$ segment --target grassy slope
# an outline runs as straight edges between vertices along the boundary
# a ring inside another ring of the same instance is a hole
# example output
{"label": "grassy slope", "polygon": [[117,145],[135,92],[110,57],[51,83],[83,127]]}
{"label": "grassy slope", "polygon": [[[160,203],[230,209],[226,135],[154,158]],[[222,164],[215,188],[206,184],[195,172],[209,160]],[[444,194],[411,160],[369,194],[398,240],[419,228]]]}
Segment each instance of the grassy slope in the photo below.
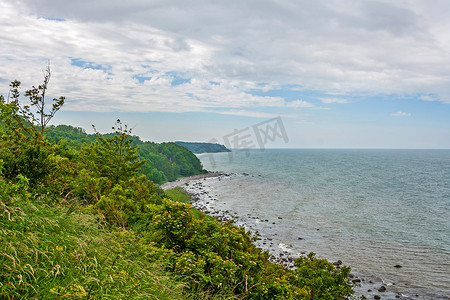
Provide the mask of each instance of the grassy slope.
{"label": "grassy slope", "polygon": [[[189,195],[183,188],[179,187],[174,187],[176,188],[170,189],[165,191],[165,195],[174,201],[182,203],[186,203],[189,204],[191,203],[191,199]],[[200,211],[197,210],[193,208],[192,209],[195,217],[198,219],[200,215]],[[212,219],[212,217],[206,216],[207,217]]]}
{"label": "grassy slope", "polygon": [[172,189],[170,189],[165,191],[165,195],[169,197],[171,199],[178,202],[185,203],[189,203],[192,201],[191,200],[188,193],[180,187],[176,187]]}
{"label": "grassy slope", "polygon": [[192,298],[183,291],[183,283],[162,270],[157,263],[150,263],[140,248],[137,237],[131,232],[120,229],[113,231],[102,229],[95,217],[81,213],[81,210],[62,206],[50,207],[23,202],[7,206],[0,201],[0,299],[56,299],[106,298],[113,299],[181,299]]}

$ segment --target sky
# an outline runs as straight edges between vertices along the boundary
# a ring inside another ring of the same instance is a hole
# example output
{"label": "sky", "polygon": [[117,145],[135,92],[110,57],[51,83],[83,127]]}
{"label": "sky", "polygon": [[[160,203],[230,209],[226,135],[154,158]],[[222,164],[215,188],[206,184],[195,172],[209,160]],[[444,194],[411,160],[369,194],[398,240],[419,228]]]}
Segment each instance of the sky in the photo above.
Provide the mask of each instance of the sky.
{"label": "sky", "polygon": [[42,82],[44,69],[50,62],[51,76],[48,91],[48,99],[66,96],[66,103],[53,119],[52,124],[66,124],[84,128],[90,133],[92,123],[102,132],[109,132],[118,118],[133,129],[133,134],[150,141],[212,141],[236,147],[305,148],[450,148],[450,4],[449,0],[278,0],[274,1],[258,0],[195,1],[177,0],[84,0],[72,1],[50,0],[0,0],[0,93],[7,98],[10,82],[16,79],[22,81],[22,91]]}

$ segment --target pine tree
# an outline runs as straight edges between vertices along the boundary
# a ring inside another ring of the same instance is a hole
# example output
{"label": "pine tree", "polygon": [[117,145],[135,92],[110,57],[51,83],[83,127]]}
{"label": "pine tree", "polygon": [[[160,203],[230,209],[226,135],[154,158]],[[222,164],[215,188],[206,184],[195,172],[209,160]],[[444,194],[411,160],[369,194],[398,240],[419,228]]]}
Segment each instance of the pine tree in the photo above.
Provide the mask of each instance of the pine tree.
{"label": "pine tree", "polygon": [[132,146],[133,139],[130,137],[131,130],[122,124],[120,120],[118,120],[113,128],[114,132],[112,137],[103,136],[97,132],[97,141],[82,149],[82,154],[87,168],[90,173],[97,177],[103,177],[109,179],[113,185],[117,184],[121,181],[127,181],[138,173],[143,164],[145,164],[145,160],[141,160],[138,151],[138,145]]}

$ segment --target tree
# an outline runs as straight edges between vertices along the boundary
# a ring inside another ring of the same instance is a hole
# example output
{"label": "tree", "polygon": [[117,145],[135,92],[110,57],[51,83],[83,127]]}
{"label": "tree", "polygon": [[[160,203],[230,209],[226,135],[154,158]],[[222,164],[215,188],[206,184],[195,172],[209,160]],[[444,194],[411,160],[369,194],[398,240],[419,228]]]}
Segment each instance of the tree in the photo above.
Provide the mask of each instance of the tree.
{"label": "tree", "polygon": [[142,166],[147,161],[140,159],[138,152],[138,145],[132,146],[133,140],[130,135],[131,131],[118,120],[113,128],[114,134],[110,137],[101,135],[97,132],[97,140],[89,145],[82,148],[80,152],[81,163],[82,167],[79,186],[84,197],[91,198],[86,200],[95,202],[99,200],[103,193],[121,182],[124,182],[136,177]]}
{"label": "tree", "polygon": [[10,93],[6,102],[4,97],[0,95],[0,116],[2,131],[5,135],[13,136],[16,138],[25,136],[31,138],[37,138],[36,134],[39,133],[33,125],[27,114],[24,113],[20,105],[19,100],[20,95],[19,90],[21,82],[16,80],[11,82],[10,87]]}
{"label": "tree", "polygon": [[63,106],[66,98],[62,96],[58,98],[53,99],[52,109],[47,113],[46,110],[46,101],[45,97],[51,75],[50,65],[49,63],[44,73],[44,80],[43,84],[38,86],[37,88],[34,86],[29,90],[25,92],[25,96],[29,97],[31,106],[34,106],[36,109],[36,115],[31,112],[30,106],[24,106],[22,109],[22,113],[27,116],[31,120],[40,128],[41,134],[43,137],[45,130],[45,128],[49,122],[53,117],[58,110]]}
{"label": "tree", "polygon": [[[65,97],[54,99],[54,103],[50,112],[46,113],[45,100],[45,96],[50,78],[50,65],[44,72],[44,83],[25,92],[30,99],[30,105],[22,105],[19,100],[20,94],[19,90],[21,82],[17,80],[11,82],[9,95],[6,101],[2,95],[0,98],[0,157],[4,162],[4,177],[10,180],[14,180],[19,175],[25,176],[30,179],[30,184],[34,187],[44,182],[57,168],[57,163],[53,154],[55,148],[48,142],[44,138],[45,127],[58,110],[63,106]],[[36,112],[34,114],[31,108],[35,108]]]}
{"label": "tree", "polygon": [[127,125],[122,125],[121,121],[117,119],[115,126],[111,127],[114,131],[113,137],[104,137],[97,132],[97,141],[89,146],[88,148],[93,155],[90,159],[94,161],[94,165],[95,170],[100,177],[107,177],[115,184],[119,183],[120,180],[127,180],[134,176],[136,176],[145,160],[139,160],[138,146],[132,146],[131,129],[128,129]]}
{"label": "tree", "polygon": [[18,100],[18,89],[21,84],[17,80],[11,83],[12,89],[12,101],[5,102],[4,98],[0,96],[0,128],[0,156],[4,162],[4,177],[10,180],[14,180],[19,175],[23,175],[31,179],[32,186],[42,181],[50,171],[50,165],[47,160],[50,153],[46,144],[41,134],[28,118],[21,113],[21,109]]}

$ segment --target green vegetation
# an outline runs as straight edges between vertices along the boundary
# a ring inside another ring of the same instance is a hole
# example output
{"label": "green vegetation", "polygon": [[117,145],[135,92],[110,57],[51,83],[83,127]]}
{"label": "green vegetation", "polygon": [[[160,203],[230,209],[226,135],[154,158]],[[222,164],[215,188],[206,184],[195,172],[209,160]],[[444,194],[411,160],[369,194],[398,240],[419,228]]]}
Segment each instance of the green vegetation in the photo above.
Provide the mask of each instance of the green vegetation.
{"label": "green vegetation", "polygon": [[[139,172],[141,175],[145,175],[150,180],[158,184],[175,180],[179,177],[200,174],[205,172],[199,160],[195,155],[185,148],[174,143],[163,143],[159,144],[152,142],[142,142],[139,137],[130,135],[131,132],[127,132],[132,145],[137,147],[137,153],[144,162]],[[89,145],[102,138],[106,139],[110,138],[119,133],[116,131],[110,134],[87,134],[85,130],[67,125],[60,125],[56,126],[48,126],[46,134],[46,138],[51,142],[72,151],[80,151],[85,145]],[[122,126],[119,121],[115,126]]]}
{"label": "green vegetation", "polygon": [[[268,261],[268,253],[254,246],[251,234],[229,222],[220,223],[201,212],[195,212],[189,204],[187,195],[180,188],[165,192],[152,183],[145,174],[151,170],[161,172],[168,179],[201,169],[199,162],[192,159],[192,152],[172,143],[160,144],[137,142],[128,129],[118,121],[109,135],[87,135],[81,130],[71,127],[44,128],[21,109],[18,92],[10,103],[0,96],[0,299],[146,299],[150,298],[161,299],[342,299],[353,293],[348,277],[350,269],[346,267],[338,269],[325,260],[315,258],[314,254],[295,260],[297,270],[290,270]],[[66,136],[56,141],[58,135],[50,135],[51,130],[62,130]],[[173,163],[162,170],[157,167],[161,162]]]}
{"label": "green vegetation", "polygon": [[175,188],[164,191],[166,196],[174,201],[182,203],[187,203],[189,204],[191,200],[189,195],[183,188],[179,187],[175,187]]}
{"label": "green vegetation", "polygon": [[226,152],[230,152],[232,151],[222,145],[213,143],[206,143],[190,142],[186,142],[176,141],[175,144],[179,145],[184,147],[193,153],[211,153]]}
{"label": "green vegetation", "polygon": [[[190,204],[191,203],[191,199],[189,195],[183,188],[179,187],[175,187],[175,188],[167,190],[165,192],[166,197],[167,197],[172,200],[178,202]],[[207,218],[213,219],[213,218],[209,216],[205,216],[203,213],[198,210],[194,208],[192,208],[193,213],[195,218],[197,218],[197,219],[206,217]]]}
{"label": "green vegetation", "polygon": [[142,246],[134,232],[123,229],[104,229],[93,215],[84,213],[78,208],[67,206],[52,207],[18,200],[13,205],[0,202],[0,271],[0,299],[98,299],[102,298],[117,299],[129,298],[134,299],[184,299],[190,296],[184,289],[185,283],[179,278],[168,272],[156,261],[150,261],[142,250]]}

